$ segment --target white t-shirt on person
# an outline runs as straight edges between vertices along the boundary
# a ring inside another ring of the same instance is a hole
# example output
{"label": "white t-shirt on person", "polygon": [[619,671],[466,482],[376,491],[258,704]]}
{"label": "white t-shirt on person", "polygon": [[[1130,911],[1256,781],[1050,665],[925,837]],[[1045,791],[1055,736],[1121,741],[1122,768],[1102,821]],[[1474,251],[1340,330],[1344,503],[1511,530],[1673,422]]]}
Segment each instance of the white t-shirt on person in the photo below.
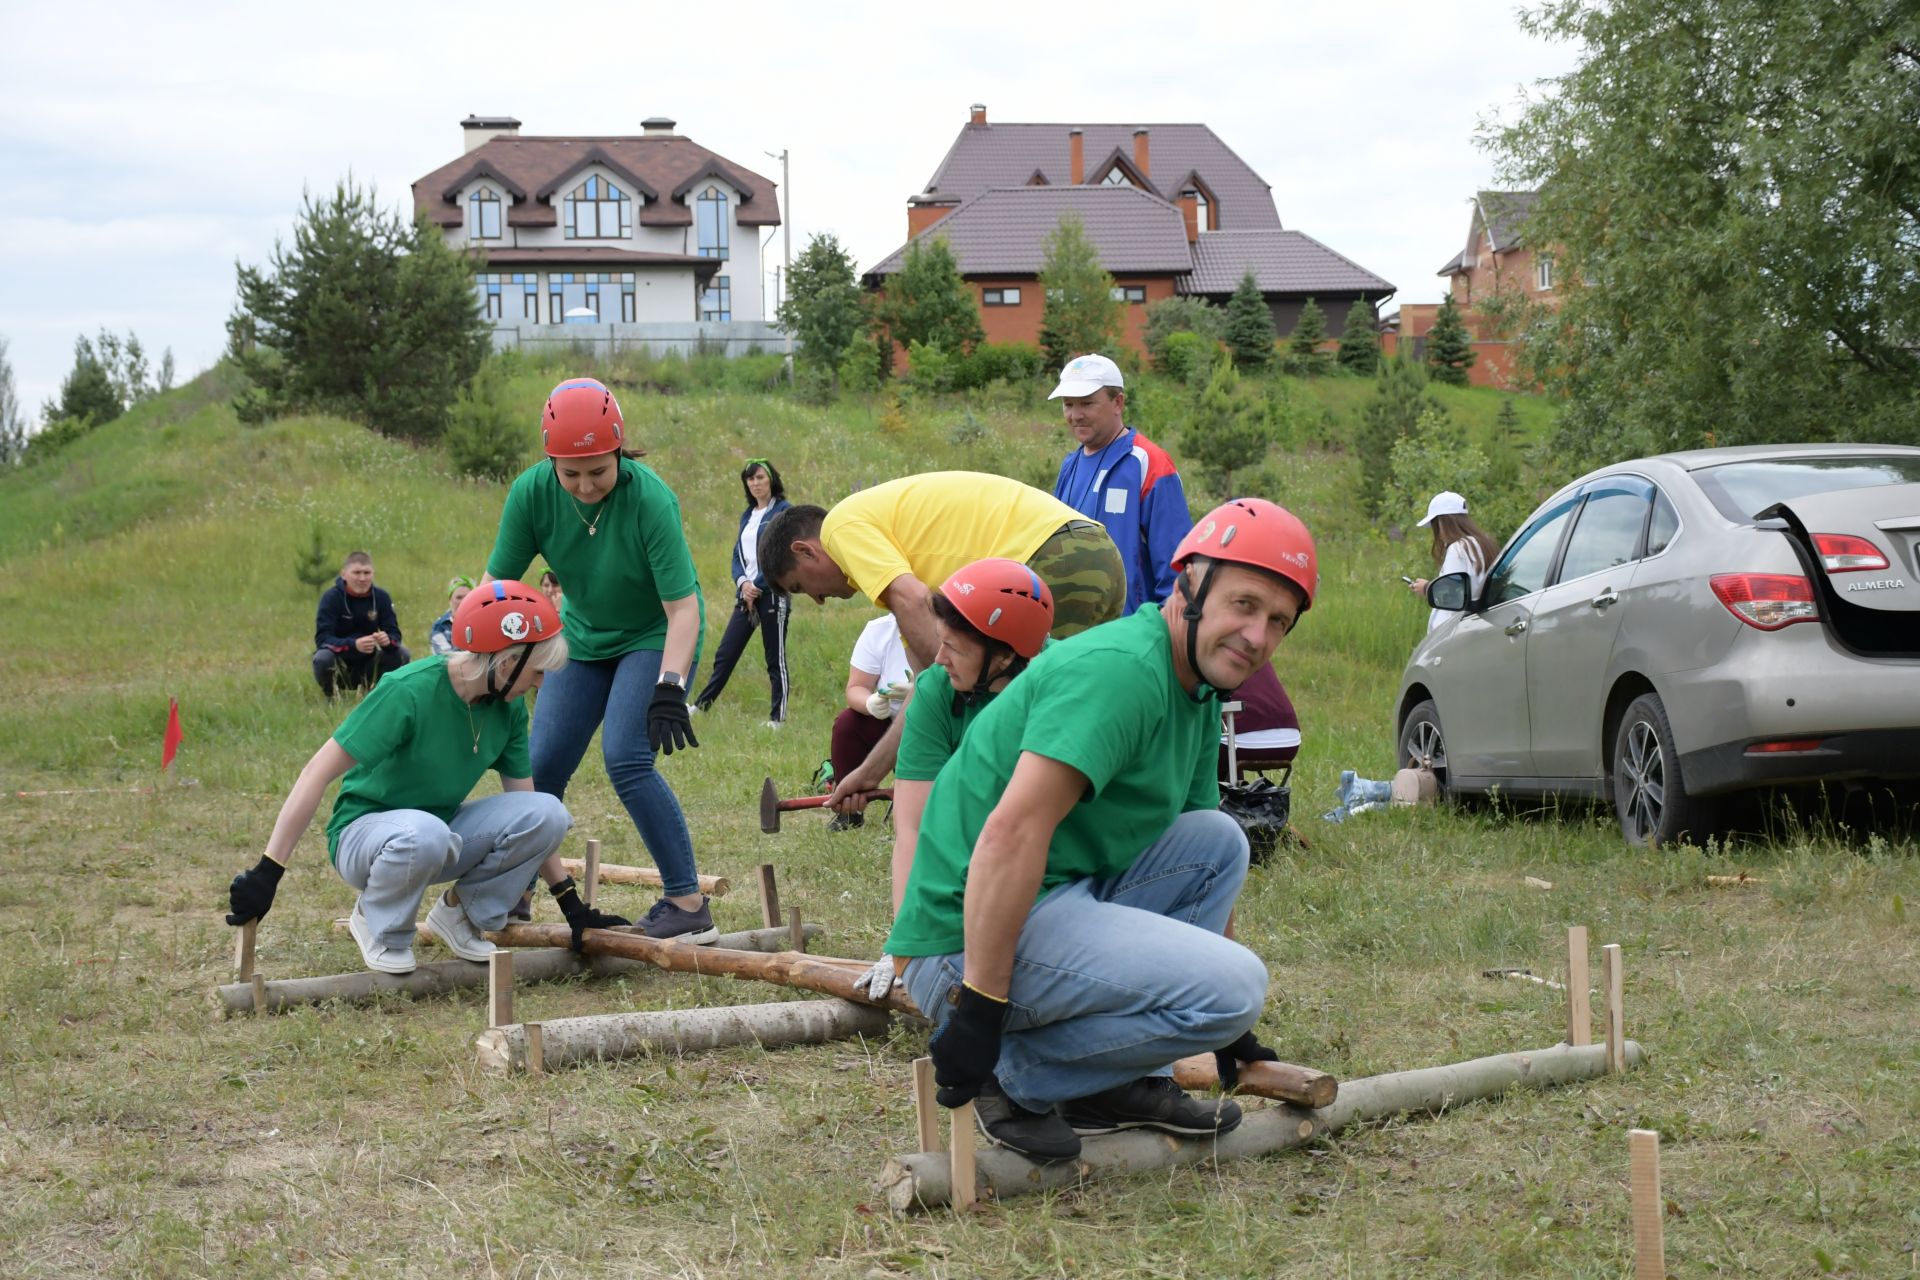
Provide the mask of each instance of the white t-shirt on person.
{"label": "white t-shirt on person", "polygon": [[897,713],[903,703],[912,680],[912,673],[901,637],[897,620],[890,612],[866,623],[853,649],[850,664],[854,669],[877,675],[877,688],[893,688],[899,695],[888,698]]}
{"label": "white t-shirt on person", "polygon": [[758,576],[757,554],[760,528],[772,504],[756,508],[749,514],[740,536],[739,548],[744,569],[743,580],[735,584],[740,586],[752,583]]}
{"label": "white t-shirt on person", "polygon": [[[1478,543],[1471,539],[1462,538],[1447,546],[1441,566],[1434,575],[1435,579],[1454,573],[1466,572],[1470,578],[1469,600],[1477,599],[1485,584],[1489,567],[1478,563],[1481,554]],[[1453,611],[1433,609],[1429,620],[1429,631],[1450,617],[1459,616]]]}

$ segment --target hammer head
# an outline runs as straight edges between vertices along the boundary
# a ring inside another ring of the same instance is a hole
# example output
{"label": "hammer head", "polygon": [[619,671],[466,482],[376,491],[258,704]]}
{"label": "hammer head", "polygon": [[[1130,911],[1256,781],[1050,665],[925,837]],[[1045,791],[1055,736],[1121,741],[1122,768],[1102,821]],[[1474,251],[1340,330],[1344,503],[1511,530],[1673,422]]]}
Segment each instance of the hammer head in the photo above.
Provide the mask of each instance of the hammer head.
{"label": "hammer head", "polygon": [[777,833],[780,829],[779,795],[772,778],[768,776],[764,781],[760,799],[760,821],[762,833]]}

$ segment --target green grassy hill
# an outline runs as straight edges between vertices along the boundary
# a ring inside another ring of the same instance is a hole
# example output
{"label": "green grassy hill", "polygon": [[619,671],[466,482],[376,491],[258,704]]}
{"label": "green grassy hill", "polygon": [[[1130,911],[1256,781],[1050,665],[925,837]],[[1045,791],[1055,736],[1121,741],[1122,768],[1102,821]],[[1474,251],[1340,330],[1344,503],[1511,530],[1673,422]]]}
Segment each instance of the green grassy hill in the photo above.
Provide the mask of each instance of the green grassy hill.
{"label": "green grassy hill", "polygon": [[[903,1026],[884,1041],[621,1062],[545,1078],[492,1079],[473,1069],[478,994],[213,1023],[206,994],[228,975],[225,881],[259,854],[288,783],[345,710],[322,703],[307,671],[315,592],[296,581],[293,561],[318,519],[332,556],[367,548],[419,653],[448,575],[482,567],[505,490],[456,478],[444,458],[324,417],[240,427],[216,371],[0,481],[0,925],[12,943],[0,976],[1,1273],[9,1275],[961,1275],[1618,1276],[1627,1270],[1626,1128],[1664,1132],[1669,1264],[1677,1274],[1898,1274],[1910,1269],[1920,1145],[1920,1050],[1912,1033],[1918,871],[1910,845],[1847,846],[1815,834],[1729,852],[1624,850],[1606,814],[1405,810],[1322,824],[1338,769],[1391,770],[1391,691],[1425,617],[1396,576],[1422,567],[1420,541],[1387,542],[1356,513],[1345,437],[1365,384],[1330,378],[1295,390],[1327,409],[1312,444],[1275,451],[1266,475],[1322,537],[1324,595],[1276,659],[1306,727],[1295,814],[1309,841],[1253,872],[1239,910],[1239,932],[1273,974],[1261,1035],[1287,1057],[1349,1077],[1555,1043],[1566,1028],[1555,992],[1477,976],[1496,965],[1557,977],[1569,923],[1626,948],[1628,1029],[1655,1057],[1630,1076],[1349,1132],[1304,1154],[1120,1181],[991,1208],[976,1218],[886,1216],[869,1184],[886,1157],[913,1145],[907,1069],[925,1034]],[[621,386],[636,438],[680,495],[703,581],[723,585],[746,456],[773,457],[795,498],[829,504],[856,485],[943,466],[1050,477],[1066,442],[1046,405],[1015,395],[913,402],[899,415],[860,401],[823,409],[745,388],[654,394]],[[757,831],[755,797],[764,774],[797,793],[825,750],[862,604],[800,605],[793,616],[794,719],[769,732],[757,651],[699,730],[702,746],[663,763],[687,811],[702,869],[746,883],[756,863],[777,863],[785,900],[830,930],[820,951],[873,956],[887,931],[887,835],[879,826],[837,837],[803,814],[772,838]],[[260,967],[274,978],[356,970],[354,945],[328,927],[352,902],[310,833],[260,934]],[[521,989],[525,1018],[783,998],[754,984],[651,974]],[[591,756],[567,798],[581,836],[604,838],[608,860],[646,864],[643,850]],[[175,771],[199,784],[153,786],[168,696],[180,698],[187,738]],[[1484,436],[1500,397],[1440,389],[1455,418]],[[554,371],[520,367],[510,393],[530,424]],[[714,904],[723,929],[758,923],[749,892]],[[1707,890],[1703,873],[1742,867],[1762,878],[1744,890]],[[651,897],[610,886],[604,899],[636,915]],[[1522,401],[1526,429],[1545,432],[1547,407]],[[1172,447],[1173,424],[1136,423]]]}

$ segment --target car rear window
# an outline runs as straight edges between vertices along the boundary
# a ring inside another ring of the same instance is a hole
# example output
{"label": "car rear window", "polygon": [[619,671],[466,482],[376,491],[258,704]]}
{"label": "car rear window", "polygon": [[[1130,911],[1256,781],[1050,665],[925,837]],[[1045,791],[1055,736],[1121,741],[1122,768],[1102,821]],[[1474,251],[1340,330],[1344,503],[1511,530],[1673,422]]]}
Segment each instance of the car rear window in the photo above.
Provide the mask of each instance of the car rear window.
{"label": "car rear window", "polygon": [[1760,510],[1810,494],[1920,482],[1920,456],[1859,456],[1826,458],[1783,458],[1728,463],[1693,471],[1692,476],[1720,512],[1731,521],[1751,522]]}

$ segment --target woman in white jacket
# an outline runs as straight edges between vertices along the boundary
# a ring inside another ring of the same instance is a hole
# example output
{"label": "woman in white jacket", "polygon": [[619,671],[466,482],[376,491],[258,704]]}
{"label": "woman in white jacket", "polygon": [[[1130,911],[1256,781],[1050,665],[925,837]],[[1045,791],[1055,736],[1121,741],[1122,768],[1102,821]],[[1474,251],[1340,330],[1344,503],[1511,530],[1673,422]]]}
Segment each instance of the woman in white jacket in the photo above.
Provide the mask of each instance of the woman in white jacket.
{"label": "woman in white jacket", "polygon": [[[1468,516],[1468,505],[1463,495],[1450,491],[1444,491],[1431,498],[1425,518],[1418,522],[1418,527],[1432,527],[1432,554],[1437,577],[1458,572],[1468,573],[1470,581],[1469,599],[1478,599],[1500,545]],[[1424,600],[1429,579],[1422,578],[1409,582],[1409,590]],[[1429,631],[1450,615],[1447,611],[1433,610],[1429,620]]]}

